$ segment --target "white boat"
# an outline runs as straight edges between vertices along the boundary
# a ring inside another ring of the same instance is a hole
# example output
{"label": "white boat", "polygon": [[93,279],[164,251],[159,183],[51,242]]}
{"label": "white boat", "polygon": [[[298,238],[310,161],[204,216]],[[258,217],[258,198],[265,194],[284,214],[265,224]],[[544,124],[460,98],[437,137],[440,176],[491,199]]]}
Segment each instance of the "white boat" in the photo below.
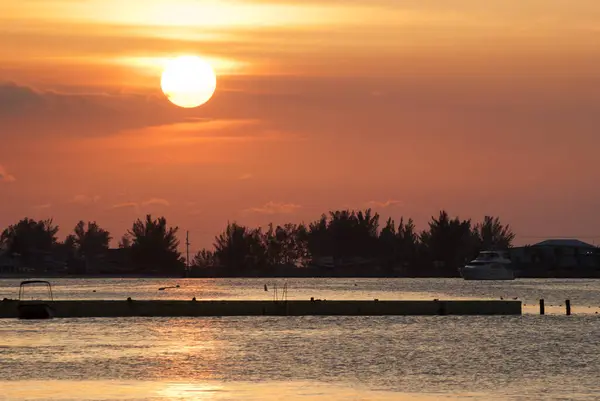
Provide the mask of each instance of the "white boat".
{"label": "white boat", "polygon": [[463,267],[459,269],[461,276],[466,280],[515,280],[514,270],[511,267],[511,261],[508,255],[508,252],[502,251],[481,251],[476,259],[468,263]]}

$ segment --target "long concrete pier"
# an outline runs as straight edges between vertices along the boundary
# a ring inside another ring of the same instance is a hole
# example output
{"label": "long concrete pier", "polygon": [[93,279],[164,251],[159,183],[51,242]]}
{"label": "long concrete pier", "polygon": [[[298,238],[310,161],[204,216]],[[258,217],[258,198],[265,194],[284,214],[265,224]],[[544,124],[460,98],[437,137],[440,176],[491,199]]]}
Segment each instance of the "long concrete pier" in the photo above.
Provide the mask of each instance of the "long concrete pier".
{"label": "long concrete pier", "polygon": [[[63,318],[103,317],[107,318],[126,317],[196,317],[219,316],[390,316],[413,315],[521,315],[522,311],[521,301],[505,300],[501,301],[489,300],[439,300],[429,301],[425,300],[413,301],[354,301],[350,300],[334,301],[305,301],[299,300],[277,301],[224,300],[220,301],[144,300],[70,300],[66,301],[51,301],[45,302],[52,310],[54,317]],[[35,301],[0,300],[0,318],[17,318],[19,304],[30,304]]]}

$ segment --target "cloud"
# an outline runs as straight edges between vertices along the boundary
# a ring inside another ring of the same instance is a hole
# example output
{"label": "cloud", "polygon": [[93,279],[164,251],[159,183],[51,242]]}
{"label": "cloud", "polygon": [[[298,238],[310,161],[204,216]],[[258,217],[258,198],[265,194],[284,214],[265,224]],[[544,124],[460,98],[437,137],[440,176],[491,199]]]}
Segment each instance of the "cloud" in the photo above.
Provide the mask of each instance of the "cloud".
{"label": "cloud", "polygon": [[238,180],[249,180],[253,178],[253,175],[249,173],[245,173],[238,177]]}
{"label": "cloud", "polygon": [[50,204],[43,204],[39,205],[35,205],[33,208],[37,210],[43,210],[51,208],[53,206]]}
{"label": "cloud", "polygon": [[279,203],[271,201],[260,207],[255,207],[247,209],[244,211],[255,213],[272,215],[273,214],[289,214],[294,212],[303,207],[297,204],[289,203]]}
{"label": "cloud", "polygon": [[403,204],[403,202],[398,200],[389,200],[385,201],[371,201],[367,202],[368,207],[384,208],[395,207],[404,205]]}
{"label": "cloud", "polygon": [[1,165],[0,166],[0,182],[12,182],[16,181],[16,178],[12,175],[7,172],[5,168]]}
{"label": "cloud", "polygon": [[141,94],[111,93],[61,93],[54,91],[44,91],[10,82],[0,82],[0,120],[4,126],[1,136],[21,136],[24,132],[31,136],[90,137],[105,136],[125,130],[138,129],[156,125],[167,124],[181,120],[181,114],[165,107],[158,97]]}
{"label": "cloud", "polygon": [[137,212],[140,212],[140,207],[146,207],[156,205],[166,206],[170,206],[170,202],[168,200],[160,198],[151,198],[141,202],[127,202],[119,203],[115,204],[110,207],[111,210],[124,209],[133,209]]}
{"label": "cloud", "polygon": [[133,140],[132,146],[140,147],[140,137],[144,137],[144,142],[161,146],[171,144],[188,144],[210,142],[242,142],[262,140],[270,141],[300,139],[296,134],[282,133],[270,128],[265,122],[257,119],[220,119],[190,118],[185,121],[149,127],[137,130],[122,132],[120,137],[123,141],[128,140]]}
{"label": "cloud", "polygon": [[160,205],[165,206],[170,206],[170,202],[168,200],[160,198],[152,198],[143,202],[142,201],[142,206]]}
{"label": "cloud", "polygon": [[137,202],[124,202],[122,203],[115,204],[110,207],[110,209],[124,209],[131,208],[136,209],[139,207]]}
{"label": "cloud", "polygon": [[23,111],[41,106],[45,102],[42,96],[31,88],[20,86],[12,82],[6,82],[4,83],[0,83],[0,116],[7,114],[11,114],[17,111]]}
{"label": "cloud", "polygon": [[70,203],[80,204],[85,205],[89,204],[96,203],[98,202],[100,198],[98,195],[93,196],[90,196],[82,194],[78,194],[73,197],[70,201]]}

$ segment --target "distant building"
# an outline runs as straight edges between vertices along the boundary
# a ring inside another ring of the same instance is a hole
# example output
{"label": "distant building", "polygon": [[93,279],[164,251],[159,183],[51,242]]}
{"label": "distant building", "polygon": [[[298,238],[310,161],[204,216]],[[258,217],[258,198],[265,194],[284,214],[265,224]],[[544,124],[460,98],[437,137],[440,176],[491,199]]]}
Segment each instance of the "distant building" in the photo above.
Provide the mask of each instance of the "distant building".
{"label": "distant building", "polygon": [[95,268],[95,272],[102,274],[113,274],[117,275],[124,274],[130,274],[135,272],[135,268],[131,260],[131,248],[112,248],[106,250],[105,254],[97,262]]}
{"label": "distant building", "polygon": [[0,274],[5,273],[21,273],[22,269],[18,259],[10,256],[8,253],[0,250]]}
{"label": "distant building", "polygon": [[510,249],[510,257],[516,268],[521,271],[522,276],[526,276],[530,273],[539,275],[544,272],[553,272],[568,276],[577,273],[585,272],[590,273],[585,275],[595,275],[600,274],[600,249],[595,246],[576,239],[550,239],[535,244],[522,247],[517,247]]}

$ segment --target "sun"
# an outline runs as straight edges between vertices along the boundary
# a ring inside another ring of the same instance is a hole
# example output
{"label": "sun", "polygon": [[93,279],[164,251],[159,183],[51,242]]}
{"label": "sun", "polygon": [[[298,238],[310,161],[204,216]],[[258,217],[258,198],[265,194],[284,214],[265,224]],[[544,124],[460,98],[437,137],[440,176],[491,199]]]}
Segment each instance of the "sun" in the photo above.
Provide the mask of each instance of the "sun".
{"label": "sun", "polygon": [[181,56],[168,61],[162,74],[161,83],[161,89],[170,102],[180,107],[187,108],[192,108],[197,107],[209,101],[216,89],[216,75],[213,69],[209,63],[198,57],[194,56]]}

